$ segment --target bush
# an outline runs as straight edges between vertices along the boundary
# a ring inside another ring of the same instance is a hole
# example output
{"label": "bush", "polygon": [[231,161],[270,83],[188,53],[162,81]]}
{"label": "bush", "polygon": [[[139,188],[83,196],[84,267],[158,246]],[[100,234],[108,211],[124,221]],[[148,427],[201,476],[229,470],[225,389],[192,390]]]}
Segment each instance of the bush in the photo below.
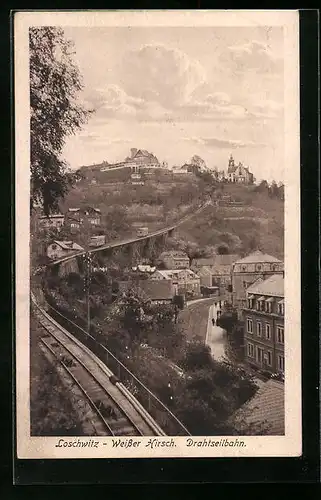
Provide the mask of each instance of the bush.
{"label": "bush", "polygon": [[208,346],[201,342],[195,341],[189,343],[186,350],[185,357],[181,362],[181,366],[187,371],[192,371],[204,368],[205,367],[210,367],[212,364],[211,350]]}
{"label": "bush", "polygon": [[237,318],[237,312],[235,311],[231,311],[227,312],[223,312],[223,313],[217,320],[217,325],[222,328],[228,332],[232,332],[233,328],[237,323],[238,319]]}

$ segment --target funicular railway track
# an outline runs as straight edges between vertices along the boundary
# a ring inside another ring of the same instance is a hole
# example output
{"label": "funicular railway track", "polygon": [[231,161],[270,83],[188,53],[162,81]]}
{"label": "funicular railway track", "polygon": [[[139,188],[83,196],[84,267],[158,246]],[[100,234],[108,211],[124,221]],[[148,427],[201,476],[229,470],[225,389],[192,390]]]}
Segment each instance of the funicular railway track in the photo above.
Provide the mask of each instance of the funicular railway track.
{"label": "funicular railway track", "polygon": [[[191,435],[183,423],[143,384],[109,351],[108,352],[112,359],[117,364],[118,368],[122,367],[139,391],[140,398],[136,398],[121,381],[117,379],[103,361],[88,347],[72,334],[66,330],[39,305],[32,292],[31,297],[33,308],[33,312],[44,330],[44,335],[40,341],[40,348],[50,354],[63,368],[77,386],[84,398],[89,404],[95,415],[95,425],[96,435],[143,436]],[[123,240],[113,242],[91,250],[87,253],[92,254],[104,250],[130,244],[165,234],[187,221],[208,206],[211,202],[206,202],[193,212],[186,215],[179,221],[170,226],[141,237],[133,237]],[[48,264],[50,268],[84,255],[86,251],[82,251],[56,260]],[[155,422],[160,420],[162,426],[169,429],[167,433]],[[151,409],[154,410],[154,419],[150,413]],[[83,330],[86,335],[86,339],[91,336]],[[144,408],[147,402],[148,411]],[[81,330],[77,325],[72,324]]]}
{"label": "funicular railway track", "polygon": [[40,340],[40,348],[56,360],[77,387],[83,398],[91,408],[93,417],[92,424],[97,436],[158,436],[165,435],[165,433],[139,403],[117,379],[109,369],[91,351],[53,319],[44,309],[39,306],[32,296],[33,308],[33,313],[43,329],[44,333]]}

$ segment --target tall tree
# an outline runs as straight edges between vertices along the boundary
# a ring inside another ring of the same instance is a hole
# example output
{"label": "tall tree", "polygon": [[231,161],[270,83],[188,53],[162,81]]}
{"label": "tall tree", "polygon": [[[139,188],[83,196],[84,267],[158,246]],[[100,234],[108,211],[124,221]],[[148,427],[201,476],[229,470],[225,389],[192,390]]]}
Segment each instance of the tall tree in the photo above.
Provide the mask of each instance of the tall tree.
{"label": "tall tree", "polygon": [[73,175],[68,170],[67,164],[62,157],[62,151],[67,137],[75,133],[86,122],[91,110],[87,110],[76,100],[83,87],[80,72],[73,59],[73,45],[71,41],[65,39],[63,29],[54,27],[35,27],[30,29],[29,34],[30,62],[30,100],[31,116],[30,120],[31,174],[31,208],[37,203],[41,203],[46,214],[57,209],[59,199],[64,197],[73,181]]}

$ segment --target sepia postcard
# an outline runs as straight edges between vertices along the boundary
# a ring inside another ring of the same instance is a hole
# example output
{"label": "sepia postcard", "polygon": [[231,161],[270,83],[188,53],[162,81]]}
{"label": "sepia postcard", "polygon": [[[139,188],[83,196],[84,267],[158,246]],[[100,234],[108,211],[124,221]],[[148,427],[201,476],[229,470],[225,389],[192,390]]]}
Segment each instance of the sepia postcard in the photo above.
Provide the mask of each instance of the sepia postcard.
{"label": "sepia postcard", "polygon": [[14,16],[14,74],[16,209],[16,438],[18,459],[87,458],[299,457],[302,450],[301,403],[300,192],[299,83],[299,16],[297,11],[201,11],[154,11],[16,12]]}

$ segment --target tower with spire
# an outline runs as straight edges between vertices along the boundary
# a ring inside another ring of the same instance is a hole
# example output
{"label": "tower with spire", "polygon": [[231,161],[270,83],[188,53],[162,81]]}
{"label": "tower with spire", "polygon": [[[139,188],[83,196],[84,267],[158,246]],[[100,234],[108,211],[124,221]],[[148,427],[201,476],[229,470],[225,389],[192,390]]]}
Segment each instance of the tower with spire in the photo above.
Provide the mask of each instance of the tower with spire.
{"label": "tower with spire", "polygon": [[231,168],[235,167],[234,159],[232,154],[231,152],[228,165],[229,169],[233,169]]}

